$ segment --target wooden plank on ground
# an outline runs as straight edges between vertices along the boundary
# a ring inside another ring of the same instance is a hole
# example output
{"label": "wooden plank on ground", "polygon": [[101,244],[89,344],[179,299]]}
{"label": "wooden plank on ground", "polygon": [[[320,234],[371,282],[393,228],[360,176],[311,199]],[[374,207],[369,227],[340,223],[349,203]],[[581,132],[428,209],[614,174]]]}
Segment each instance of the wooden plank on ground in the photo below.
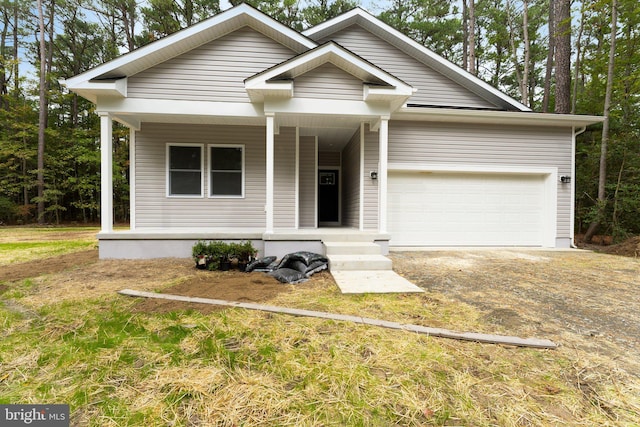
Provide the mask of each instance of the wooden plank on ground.
{"label": "wooden plank on ground", "polygon": [[499,344],[533,348],[554,349],[559,346],[553,342],[545,339],[528,338],[467,332],[462,333],[440,328],[435,328],[418,325],[407,324],[357,316],[275,306],[241,302],[166,294],[125,289],[118,292],[120,294],[130,296],[170,300],[214,305],[263,311],[275,313],[335,320],[399,330],[403,330],[438,337],[486,343]]}

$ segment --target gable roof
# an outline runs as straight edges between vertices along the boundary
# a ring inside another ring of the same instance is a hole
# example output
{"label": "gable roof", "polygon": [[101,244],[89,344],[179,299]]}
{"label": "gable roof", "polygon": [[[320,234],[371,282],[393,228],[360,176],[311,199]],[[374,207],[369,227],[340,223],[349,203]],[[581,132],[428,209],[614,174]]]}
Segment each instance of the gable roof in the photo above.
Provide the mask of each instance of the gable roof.
{"label": "gable roof", "polygon": [[330,63],[359,79],[365,84],[363,97],[365,101],[393,101],[398,107],[414,93],[415,89],[410,85],[358,56],[336,43],[331,41],[301,54],[252,76],[245,80],[245,87],[253,100],[261,100],[266,94],[270,93],[274,96],[292,96],[293,84],[291,80],[312,70],[326,63]]}
{"label": "gable roof", "polygon": [[281,43],[296,52],[300,53],[317,46],[317,43],[252,7],[244,3],[193,25],[114,59],[108,62],[66,80],[65,85],[71,89],[77,86],[86,86],[87,82],[94,80],[112,80],[130,76],[140,72],[169,59],[184,53],[245,26],[249,26]]}
{"label": "gable roof", "polygon": [[359,25],[384,40],[388,42],[464,87],[491,102],[510,110],[525,111],[533,111],[519,102],[480,79],[438,55],[372,15],[358,6],[357,8],[303,31],[303,35],[315,40],[327,39],[334,33],[354,25]]}

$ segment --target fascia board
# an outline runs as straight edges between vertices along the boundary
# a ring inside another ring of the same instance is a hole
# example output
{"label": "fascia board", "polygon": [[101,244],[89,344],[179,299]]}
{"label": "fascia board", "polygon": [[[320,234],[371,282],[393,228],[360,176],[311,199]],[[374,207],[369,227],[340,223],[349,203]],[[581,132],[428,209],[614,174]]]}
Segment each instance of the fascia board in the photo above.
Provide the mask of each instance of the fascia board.
{"label": "fascia board", "polygon": [[264,107],[265,113],[281,113],[290,114],[311,115],[315,114],[331,116],[331,115],[346,116],[376,117],[389,115],[389,106],[381,103],[367,103],[363,101],[332,100],[324,99],[319,99],[293,98],[291,99],[281,99],[277,100],[273,99],[265,100]]}
{"label": "fascia board", "polygon": [[291,98],[293,95],[293,82],[289,81],[285,82],[279,81],[274,82],[256,82],[253,86],[245,88],[250,98],[254,102],[263,102],[266,95],[267,97]]}
{"label": "fascia board", "polygon": [[132,115],[143,114],[157,114],[183,116],[238,117],[264,117],[264,111],[261,104],[222,102],[198,101],[170,100],[156,99],[124,98],[103,97],[99,98],[96,106],[96,110],[114,114],[128,114]]}
{"label": "fascia board", "polygon": [[69,88],[68,81],[62,80],[60,82],[71,90],[80,94],[83,96],[87,95],[96,97],[99,96],[104,96],[127,97],[127,78],[123,78],[118,80],[108,81],[84,81],[79,83],[72,87]]}
{"label": "fascia board", "polygon": [[368,13],[359,7],[353,9],[340,15],[302,31],[303,35],[313,38],[316,35],[328,31],[331,33],[347,27],[353,23],[361,13]]}
{"label": "fascia board", "polygon": [[416,108],[406,107],[391,115],[393,120],[426,121],[491,124],[530,125],[558,127],[587,126],[605,121],[604,117],[587,115],[552,114],[547,113],[480,110],[444,109],[438,108]]}
{"label": "fascia board", "polygon": [[422,62],[447,76],[458,83],[480,95],[488,94],[522,111],[532,111],[530,108],[503,93],[487,83],[431,51],[392,27],[381,21],[359,7],[342,15],[306,30],[303,34],[312,38],[319,34],[323,37],[346,27],[352,24],[357,23],[379,35],[388,35],[387,41],[393,44],[400,43],[405,45],[418,52],[428,60]]}
{"label": "fascia board", "polygon": [[94,79],[109,72],[151,56],[156,57],[154,63],[159,63],[171,57],[162,55],[163,50],[177,44],[184,44],[183,53],[203,43],[189,43],[191,39],[223,23],[236,19],[242,19],[243,16],[263,25],[270,27],[308,49],[316,47],[317,43],[251,7],[243,3],[206,20],[186,28],[112,60],[66,80],[67,88],[72,89],[81,83]]}
{"label": "fascia board", "polygon": [[401,87],[380,87],[368,85],[364,84],[364,100],[375,100],[388,99],[391,97],[396,97],[401,96],[409,98],[415,91],[411,88]]}
{"label": "fascia board", "polygon": [[313,68],[327,62],[331,63],[344,70],[349,64],[359,69],[365,74],[372,75],[403,92],[413,93],[413,87],[367,62],[332,43],[328,43],[282,64],[248,78],[245,82],[245,88],[252,88],[282,74],[311,64]]}

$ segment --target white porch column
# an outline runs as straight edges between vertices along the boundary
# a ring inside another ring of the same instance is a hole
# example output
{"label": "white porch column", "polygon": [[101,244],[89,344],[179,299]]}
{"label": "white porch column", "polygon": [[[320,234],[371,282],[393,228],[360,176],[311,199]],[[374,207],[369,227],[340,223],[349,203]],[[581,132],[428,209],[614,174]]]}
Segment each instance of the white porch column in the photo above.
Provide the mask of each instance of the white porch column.
{"label": "white porch column", "polygon": [[265,208],[266,214],[266,232],[271,234],[274,230],[274,134],[275,130],[274,121],[274,115],[267,115],[266,118],[266,204]]}
{"label": "white porch column", "polygon": [[112,156],[113,144],[112,137],[113,121],[111,116],[107,113],[99,112],[101,127],[101,142],[100,146],[101,156],[101,209],[100,213],[101,219],[101,232],[105,233],[113,231],[113,167]]}
{"label": "white porch column", "polygon": [[387,233],[387,179],[388,157],[388,117],[381,117],[379,131],[379,165],[378,174],[379,196],[379,233]]}
{"label": "white porch column", "polygon": [[130,229],[135,231],[136,225],[136,178],[136,129],[130,128],[129,148],[130,152],[129,154],[130,158],[129,164],[130,194]]}

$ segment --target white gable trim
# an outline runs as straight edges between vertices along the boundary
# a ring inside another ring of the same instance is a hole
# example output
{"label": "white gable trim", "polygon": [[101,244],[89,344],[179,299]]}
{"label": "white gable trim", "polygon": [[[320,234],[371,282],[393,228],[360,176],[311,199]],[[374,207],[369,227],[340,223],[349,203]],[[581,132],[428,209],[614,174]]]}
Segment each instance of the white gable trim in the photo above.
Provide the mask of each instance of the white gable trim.
{"label": "white gable trim", "polygon": [[480,79],[438,55],[372,15],[363,9],[358,7],[350,11],[303,31],[302,34],[315,40],[327,37],[354,24],[358,24],[439,72],[461,85],[489,101],[516,109],[520,111],[531,111],[531,109],[498,90]]}
{"label": "white gable trim", "polygon": [[129,76],[135,74],[231,32],[244,26],[248,25],[257,30],[273,34],[277,41],[284,44],[298,52],[303,52],[318,46],[315,42],[264,14],[256,9],[243,3],[198,23],[156,41],[64,81],[65,85],[72,90],[81,85],[96,79],[107,77],[113,78]]}
{"label": "white gable trim", "polygon": [[368,84],[363,84],[363,101],[395,101],[398,107],[417,90],[411,86],[399,79],[354,54],[334,42],[329,42],[269,69],[255,75],[245,80],[245,88],[253,101],[263,101],[265,95],[276,97],[293,96],[295,82],[288,80],[283,82],[282,78],[293,79],[326,63],[330,63],[361,80],[365,83],[382,83],[381,85],[372,87]]}

